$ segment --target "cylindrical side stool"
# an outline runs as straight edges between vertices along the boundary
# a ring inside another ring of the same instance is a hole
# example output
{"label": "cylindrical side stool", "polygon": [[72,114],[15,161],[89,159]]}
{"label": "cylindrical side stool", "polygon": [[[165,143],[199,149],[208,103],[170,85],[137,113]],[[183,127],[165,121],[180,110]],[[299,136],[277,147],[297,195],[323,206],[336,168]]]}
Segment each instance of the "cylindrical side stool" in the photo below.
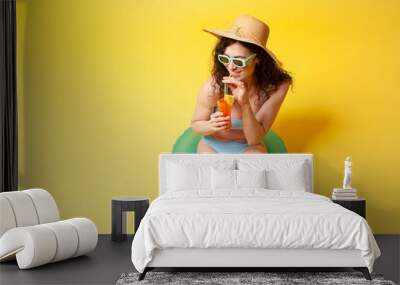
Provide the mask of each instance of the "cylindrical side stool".
{"label": "cylindrical side stool", "polygon": [[135,227],[134,231],[136,232],[142,219],[144,216],[149,206],[149,198],[145,197],[135,197],[120,196],[112,198],[112,241],[121,241],[126,240],[127,236],[126,231],[126,211],[134,211],[135,215],[135,222],[134,220]]}

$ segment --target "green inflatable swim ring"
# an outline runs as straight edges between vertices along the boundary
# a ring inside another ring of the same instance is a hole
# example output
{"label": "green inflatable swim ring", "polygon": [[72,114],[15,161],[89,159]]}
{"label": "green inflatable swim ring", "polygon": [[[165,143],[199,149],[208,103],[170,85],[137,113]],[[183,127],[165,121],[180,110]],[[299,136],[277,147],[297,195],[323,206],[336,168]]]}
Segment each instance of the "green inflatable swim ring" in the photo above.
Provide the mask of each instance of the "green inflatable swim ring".
{"label": "green inflatable swim ring", "polygon": [[[202,137],[201,135],[194,132],[191,128],[187,128],[183,133],[176,141],[172,149],[172,153],[197,153],[197,146]],[[267,147],[268,153],[287,153],[287,150],[283,141],[276,133],[271,130],[262,138],[264,142]]]}

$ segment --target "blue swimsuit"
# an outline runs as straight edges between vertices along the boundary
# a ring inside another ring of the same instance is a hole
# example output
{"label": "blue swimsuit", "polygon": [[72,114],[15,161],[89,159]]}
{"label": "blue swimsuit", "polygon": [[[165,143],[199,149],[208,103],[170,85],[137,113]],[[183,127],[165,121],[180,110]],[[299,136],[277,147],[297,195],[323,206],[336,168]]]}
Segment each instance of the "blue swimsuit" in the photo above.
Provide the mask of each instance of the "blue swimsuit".
{"label": "blue swimsuit", "polygon": [[[218,153],[242,153],[250,146],[247,144],[234,141],[229,142],[225,142],[218,140],[211,136],[204,136],[202,139],[206,144],[212,148]],[[242,120],[234,118],[232,118],[232,125],[231,129],[236,129],[238,130],[243,129],[243,124]]]}

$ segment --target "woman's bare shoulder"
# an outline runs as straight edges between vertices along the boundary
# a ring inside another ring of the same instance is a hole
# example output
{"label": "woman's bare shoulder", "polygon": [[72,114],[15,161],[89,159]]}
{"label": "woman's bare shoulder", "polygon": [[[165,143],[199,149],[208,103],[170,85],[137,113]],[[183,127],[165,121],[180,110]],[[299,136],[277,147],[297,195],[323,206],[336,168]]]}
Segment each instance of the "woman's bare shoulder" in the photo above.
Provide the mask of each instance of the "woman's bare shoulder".
{"label": "woman's bare shoulder", "polygon": [[213,78],[209,78],[203,83],[199,91],[198,98],[202,101],[206,101],[210,103],[214,103],[218,100],[219,96],[219,91],[218,86],[215,82]]}
{"label": "woman's bare shoulder", "polygon": [[211,77],[205,81],[202,86],[201,90],[206,94],[209,96],[213,97],[214,96],[218,96],[219,92],[219,87],[216,83],[214,79]]}

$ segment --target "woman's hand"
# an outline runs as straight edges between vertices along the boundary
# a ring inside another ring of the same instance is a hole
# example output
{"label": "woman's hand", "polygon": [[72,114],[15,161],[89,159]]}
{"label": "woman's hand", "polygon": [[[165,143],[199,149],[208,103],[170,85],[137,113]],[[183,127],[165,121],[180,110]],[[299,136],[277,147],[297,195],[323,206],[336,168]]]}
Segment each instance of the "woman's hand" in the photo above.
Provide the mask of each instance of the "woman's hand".
{"label": "woman's hand", "polygon": [[210,120],[208,120],[209,128],[212,133],[214,133],[225,130],[227,129],[230,121],[230,117],[228,116],[224,117],[222,112],[217,111],[217,112],[211,114],[210,116]]}
{"label": "woman's hand", "polygon": [[235,141],[239,142],[244,143],[246,142],[244,134],[242,130],[234,130],[230,128],[230,117],[228,116],[224,117],[222,112],[217,111],[217,112],[211,114],[210,119],[208,122],[209,124],[209,128],[211,129],[212,133],[211,135],[215,138],[219,140],[224,142]]}
{"label": "woman's hand", "polygon": [[226,76],[225,76],[221,82],[230,84],[233,96],[240,106],[245,106],[243,105],[249,104],[249,98],[247,92],[248,91],[245,83],[244,82],[232,77]]}

